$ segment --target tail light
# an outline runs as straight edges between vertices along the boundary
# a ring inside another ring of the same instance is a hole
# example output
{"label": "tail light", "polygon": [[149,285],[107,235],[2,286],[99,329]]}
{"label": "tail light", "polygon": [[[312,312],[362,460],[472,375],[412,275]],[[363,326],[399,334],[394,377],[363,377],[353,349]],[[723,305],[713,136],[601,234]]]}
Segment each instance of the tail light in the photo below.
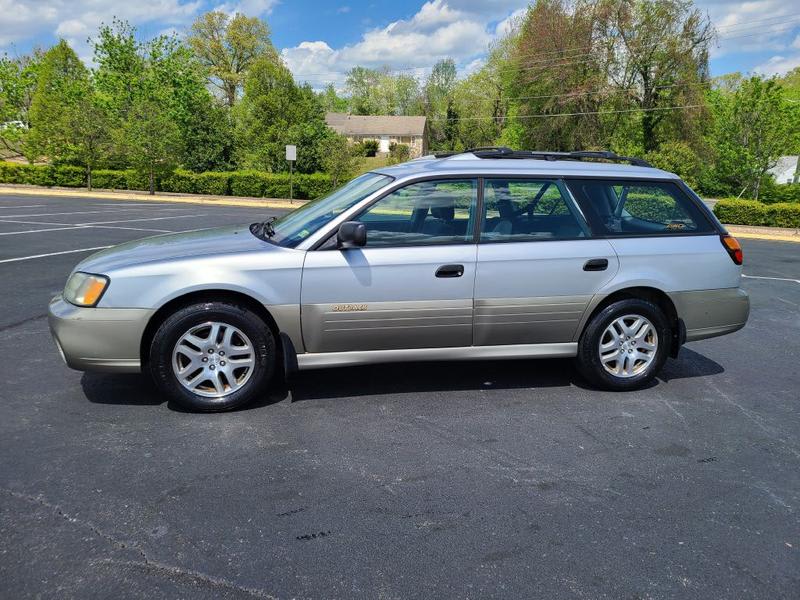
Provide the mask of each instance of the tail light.
{"label": "tail light", "polygon": [[742,265],[743,261],[743,252],[740,244],[734,237],[726,234],[721,236],[721,241],[733,261],[737,265]]}

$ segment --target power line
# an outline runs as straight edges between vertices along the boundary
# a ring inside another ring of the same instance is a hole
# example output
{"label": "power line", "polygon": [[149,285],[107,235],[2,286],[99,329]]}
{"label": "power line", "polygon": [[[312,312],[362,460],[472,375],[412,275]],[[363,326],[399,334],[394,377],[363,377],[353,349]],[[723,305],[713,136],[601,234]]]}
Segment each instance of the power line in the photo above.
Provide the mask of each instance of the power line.
{"label": "power line", "polygon": [[[584,57],[594,57],[596,52],[586,52],[586,53],[561,56],[534,62],[521,67],[513,65],[498,70],[502,72],[540,69],[556,67],[562,67],[591,62],[589,59],[578,60]],[[730,35],[717,36],[717,40],[729,40],[766,35],[773,33],[785,33],[800,24],[800,15],[789,17],[790,22],[785,21],[786,17],[779,17],[785,19],[783,23],[776,23],[772,27],[758,31],[744,34]],[[298,77],[301,81],[320,83],[337,83],[347,75],[333,72],[325,73],[312,73]],[[526,55],[521,57],[533,57],[585,49],[585,46],[576,47]],[[425,71],[432,67],[398,67],[385,71],[390,74],[402,71]],[[658,42],[653,44],[641,46],[640,50],[659,47],[664,42]],[[751,29],[758,20],[745,24],[740,24],[742,28]],[[339,75],[333,78],[321,78],[330,75]],[[760,21],[774,20],[778,17],[774,17]]]}

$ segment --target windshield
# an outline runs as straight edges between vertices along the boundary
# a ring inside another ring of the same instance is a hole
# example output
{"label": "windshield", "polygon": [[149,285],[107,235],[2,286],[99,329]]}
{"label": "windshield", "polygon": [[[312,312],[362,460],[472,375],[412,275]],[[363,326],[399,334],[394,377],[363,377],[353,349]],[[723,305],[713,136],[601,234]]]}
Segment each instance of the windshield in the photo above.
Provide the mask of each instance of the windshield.
{"label": "windshield", "polygon": [[354,179],[347,184],[326,197],[308,203],[271,223],[270,241],[283,247],[294,248],[305,239],[346,210],[376,191],[382,188],[392,181],[393,177],[372,173],[367,173]]}

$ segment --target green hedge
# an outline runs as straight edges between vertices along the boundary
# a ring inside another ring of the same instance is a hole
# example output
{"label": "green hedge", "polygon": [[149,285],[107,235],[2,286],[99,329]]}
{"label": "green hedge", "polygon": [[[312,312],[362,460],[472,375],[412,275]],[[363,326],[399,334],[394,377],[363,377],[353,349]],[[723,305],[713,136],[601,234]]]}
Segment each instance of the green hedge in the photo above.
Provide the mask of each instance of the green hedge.
{"label": "green hedge", "polygon": [[800,203],[800,183],[794,184],[774,185],[766,186],[759,196],[760,201],[768,204],[781,203]]}
{"label": "green hedge", "polygon": [[[278,198],[289,198],[290,176],[286,173],[269,173],[257,171],[215,172],[196,173],[178,170],[156,182],[157,191],[167,192]],[[86,172],[80,167],[39,165],[0,162],[0,183],[26,184],[46,186],[85,187]],[[149,186],[147,176],[132,170],[93,170],[92,175],[93,187],[103,189],[147,190]],[[324,174],[294,174],[293,197],[297,199],[316,199],[330,192],[332,188],[330,177]]]}
{"label": "green hedge", "polygon": [[713,211],[720,221],[726,224],[794,228],[800,227],[800,203],[783,203],[767,204],[757,201],[733,199],[725,199],[717,202]]}

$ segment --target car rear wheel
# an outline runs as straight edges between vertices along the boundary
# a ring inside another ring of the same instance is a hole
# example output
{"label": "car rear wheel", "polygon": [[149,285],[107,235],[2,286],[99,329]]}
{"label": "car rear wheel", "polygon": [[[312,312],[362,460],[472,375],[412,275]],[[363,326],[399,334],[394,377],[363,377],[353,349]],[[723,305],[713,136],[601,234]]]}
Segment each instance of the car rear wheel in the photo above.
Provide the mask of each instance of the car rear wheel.
{"label": "car rear wheel", "polygon": [[229,410],[242,406],[264,393],[275,370],[275,341],[272,332],[260,317],[245,307],[226,302],[209,302],[187,306],[180,309],[165,319],[156,332],[150,346],[149,365],[150,372],[160,391],[186,409],[197,411],[218,411]]}
{"label": "car rear wheel", "polygon": [[604,389],[624,391],[641,388],[650,382],[659,372],[669,354],[672,337],[668,321],[662,310],[651,302],[640,299],[625,299],[610,304],[593,317],[585,329],[579,343],[577,366],[582,375],[595,386]]}

